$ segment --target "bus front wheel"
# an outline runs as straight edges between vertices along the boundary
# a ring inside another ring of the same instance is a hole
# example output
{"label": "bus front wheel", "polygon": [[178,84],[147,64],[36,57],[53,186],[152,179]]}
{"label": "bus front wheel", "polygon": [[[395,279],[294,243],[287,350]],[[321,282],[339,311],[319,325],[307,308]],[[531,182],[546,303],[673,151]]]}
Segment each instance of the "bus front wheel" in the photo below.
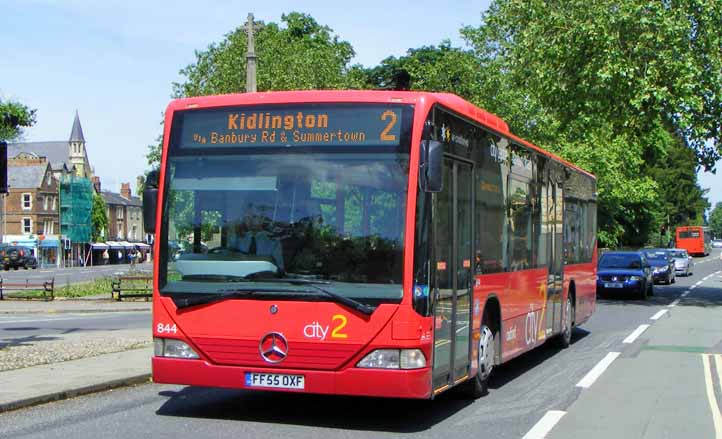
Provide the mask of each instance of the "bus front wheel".
{"label": "bus front wheel", "polygon": [[484,319],[480,331],[480,336],[478,348],[477,367],[477,374],[462,385],[464,394],[470,398],[476,399],[488,393],[488,385],[489,377],[493,368],[495,357],[497,341],[497,337],[490,327],[487,319]]}

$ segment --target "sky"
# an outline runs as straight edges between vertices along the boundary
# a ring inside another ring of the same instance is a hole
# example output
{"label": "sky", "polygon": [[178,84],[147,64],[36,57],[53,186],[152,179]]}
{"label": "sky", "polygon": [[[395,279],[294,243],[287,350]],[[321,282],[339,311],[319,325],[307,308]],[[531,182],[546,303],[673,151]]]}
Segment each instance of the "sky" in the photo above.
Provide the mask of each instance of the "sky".
{"label": "sky", "polygon": [[[479,25],[490,0],[454,1],[452,7],[436,1],[423,0],[394,2],[375,0],[348,3],[306,0],[301,10],[298,1],[276,0],[272,2],[210,1],[204,2],[181,0],[175,2],[119,0],[2,0],[0,19],[0,98],[15,100],[37,110],[37,124],[25,131],[23,141],[55,141],[68,139],[76,109],[80,116],[90,162],[105,189],[118,191],[121,182],[130,182],[135,189],[136,177],[148,169],[145,153],[161,132],[162,113],[170,100],[173,82],[183,81],[178,71],[193,62],[195,50],[203,50],[246,21],[247,13],[253,12],[257,20],[280,22],[282,14],[294,11],[310,13],[320,24],[330,26],[341,39],[350,42],[357,54],[352,62],[372,67],[388,56],[401,56],[409,49],[450,39],[454,45],[463,45],[458,30],[465,25]],[[722,200],[722,170],[716,175],[700,173],[700,185],[710,189],[708,196],[712,205]]]}

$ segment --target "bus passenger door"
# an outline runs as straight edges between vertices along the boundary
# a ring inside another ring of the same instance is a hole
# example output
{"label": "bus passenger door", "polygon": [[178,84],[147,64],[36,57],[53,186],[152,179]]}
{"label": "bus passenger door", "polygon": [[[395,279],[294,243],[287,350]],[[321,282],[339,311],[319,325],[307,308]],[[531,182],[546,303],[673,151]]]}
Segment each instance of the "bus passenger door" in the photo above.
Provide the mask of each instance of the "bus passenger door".
{"label": "bus passenger door", "polygon": [[562,316],[562,310],[563,270],[564,266],[563,255],[563,217],[564,211],[562,191],[563,187],[555,182],[556,178],[553,171],[547,185],[548,217],[549,221],[548,238],[550,253],[548,267],[549,267],[547,289],[547,320],[545,327],[556,333],[561,332]]}
{"label": "bus passenger door", "polygon": [[464,161],[445,158],[443,172],[443,190],[434,195],[433,210],[433,234],[435,283],[434,287],[435,301],[434,315],[435,319],[433,373],[433,390],[442,389],[467,376],[470,369],[470,357],[472,270],[472,226],[473,210],[472,165]]}

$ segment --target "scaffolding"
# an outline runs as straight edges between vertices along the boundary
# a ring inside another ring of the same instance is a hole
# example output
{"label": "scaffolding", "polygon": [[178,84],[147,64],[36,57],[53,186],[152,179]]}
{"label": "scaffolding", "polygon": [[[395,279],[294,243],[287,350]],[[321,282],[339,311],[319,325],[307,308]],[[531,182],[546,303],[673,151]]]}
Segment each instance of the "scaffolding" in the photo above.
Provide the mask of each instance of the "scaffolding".
{"label": "scaffolding", "polygon": [[91,216],[93,201],[93,187],[89,179],[72,176],[66,176],[61,179],[60,186],[60,227],[62,238],[64,242],[64,266],[71,266],[83,258],[87,245],[91,240]]}

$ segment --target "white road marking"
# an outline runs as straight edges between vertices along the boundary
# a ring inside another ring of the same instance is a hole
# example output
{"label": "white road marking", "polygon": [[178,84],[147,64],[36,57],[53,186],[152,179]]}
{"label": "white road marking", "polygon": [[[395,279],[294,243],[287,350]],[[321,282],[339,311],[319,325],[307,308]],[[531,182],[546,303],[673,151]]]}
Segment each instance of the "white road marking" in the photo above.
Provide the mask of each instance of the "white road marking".
{"label": "white road marking", "polygon": [[651,326],[648,324],[642,324],[626,338],[622,342],[627,344],[632,343],[647,329]]}
{"label": "white road marking", "polygon": [[680,300],[679,298],[678,298],[669,305],[667,306],[670,308],[676,307],[679,304]]}
{"label": "white road marking", "polygon": [[[32,319],[10,320],[6,320],[0,319],[0,325],[22,323],[45,322],[50,322],[68,320],[77,320],[81,319],[98,318],[105,318],[112,317],[120,315],[131,314],[136,312],[114,312],[110,313],[106,312],[104,313],[96,313],[80,314],[67,317],[60,317],[46,318]],[[112,313],[112,316],[108,315]]]}
{"label": "white road marking", "polygon": [[649,319],[653,320],[657,320],[669,311],[667,309],[663,309],[659,311]]}
{"label": "white road marking", "polygon": [[524,435],[522,439],[544,439],[551,430],[567,412],[564,411],[550,410]]}
{"label": "white road marking", "polygon": [[684,291],[681,295],[681,297],[686,297],[690,292],[690,290],[688,290]]}
{"label": "white road marking", "polygon": [[[722,439],[722,415],[720,411],[720,408],[717,403],[714,391],[714,384],[711,372],[710,359],[710,354],[702,354],[703,365],[705,378],[706,392],[708,400],[712,413],[716,439]],[[721,361],[716,361],[716,365],[720,374],[719,367],[722,366]]]}
{"label": "white road marking", "polygon": [[698,286],[702,284],[703,282],[704,281],[699,281],[694,285],[697,286]]}
{"label": "white road marking", "polygon": [[598,363],[585,376],[577,383],[576,387],[589,388],[602,374],[609,366],[620,354],[620,352],[610,352]]}

